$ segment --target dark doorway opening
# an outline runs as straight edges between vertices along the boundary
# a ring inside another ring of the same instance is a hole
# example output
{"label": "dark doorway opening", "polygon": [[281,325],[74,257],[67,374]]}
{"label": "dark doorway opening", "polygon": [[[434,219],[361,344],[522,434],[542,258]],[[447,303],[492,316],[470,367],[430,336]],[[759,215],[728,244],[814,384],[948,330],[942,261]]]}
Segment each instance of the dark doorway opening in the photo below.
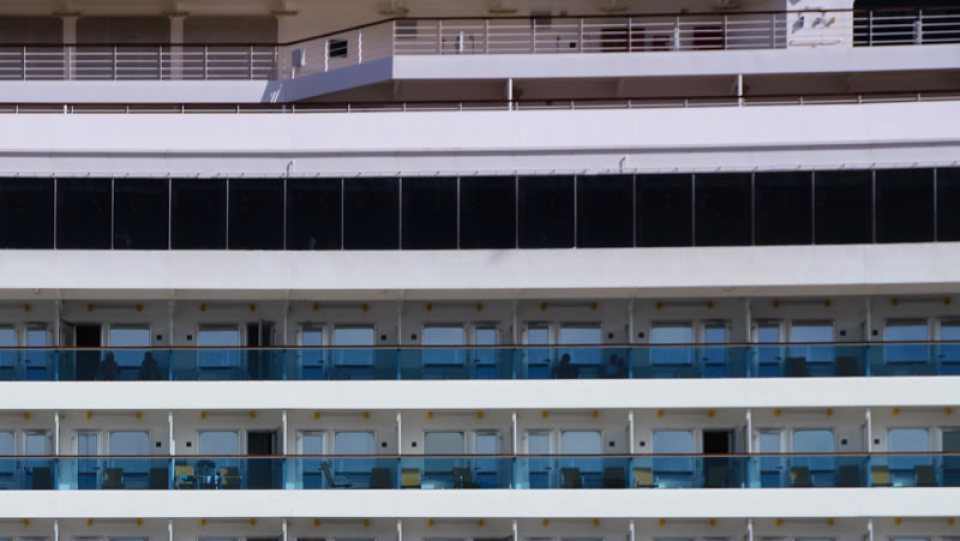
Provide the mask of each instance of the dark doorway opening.
{"label": "dark doorway opening", "polygon": [[76,375],[78,380],[84,381],[97,379],[101,352],[98,350],[83,350],[83,348],[100,348],[102,344],[101,339],[101,326],[98,324],[84,324],[75,326],[75,333],[74,337],[75,345],[78,349],[76,353]]}
{"label": "dark doorway opening", "polygon": [[247,452],[250,457],[247,467],[247,489],[265,489],[280,488],[275,482],[280,480],[280,459],[270,457],[277,456],[277,433],[272,431],[264,432],[248,432],[247,439]]}

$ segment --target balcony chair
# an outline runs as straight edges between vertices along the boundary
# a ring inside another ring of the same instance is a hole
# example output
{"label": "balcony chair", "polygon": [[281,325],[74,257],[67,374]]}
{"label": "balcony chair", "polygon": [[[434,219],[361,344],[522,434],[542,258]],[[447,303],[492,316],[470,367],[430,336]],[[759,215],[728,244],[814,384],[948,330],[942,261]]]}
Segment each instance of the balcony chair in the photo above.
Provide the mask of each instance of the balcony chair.
{"label": "balcony chair", "polygon": [[119,468],[105,468],[102,483],[102,489],[123,489],[124,485],[123,470]]}
{"label": "balcony chair", "polygon": [[794,467],[790,469],[791,486],[795,488],[809,488],[813,487],[812,479],[810,471],[808,467]]}
{"label": "balcony chair", "polygon": [[855,377],[861,375],[858,360],[856,357],[846,356],[836,358],[836,376],[843,377]]}
{"label": "balcony chair", "polygon": [[461,489],[477,488],[472,478],[472,472],[470,468],[453,468],[452,471],[453,488]]}
{"label": "balcony chair", "polygon": [[417,468],[404,468],[401,472],[401,489],[414,488],[419,489],[421,485],[421,471]]}
{"label": "balcony chair", "polygon": [[633,484],[635,488],[654,488],[655,486],[653,471],[649,468],[633,468]]}
{"label": "balcony chair", "polygon": [[560,474],[561,478],[561,488],[568,489],[578,489],[583,488],[583,483],[581,473],[579,468],[561,468]]}
{"label": "balcony chair", "polygon": [[329,462],[321,462],[321,468],[328,488],[350,488],[353,486],[345,476],[340,475],[334,476],[330,469]]}
{"label": "balcony chair", "polygon": [[704,488],[725,488],[727,485],[727,479],[728,467],[724,464],[707,466]]}
{"label": "balcony chair", "polygon": [[394,480],[395,478],[393,472],[390,468],[374,468],[371,470],[370,485],[370,489],[383,489],[394,488]]}
{"label": "balcony chair", "polygon": [[196,479],[193,466],[189,465],[176,465],[174,470],[175,476],[175,481],[174,485],[176,489],[192,489],[196,487]]}
{"label": "balcony chair", "polygon": [[220,481],[219,488],[226,489],[237,489],[241,488],[241,475],[238,467],[224,467],[219,469],[219,475]]}
{"label": "balcony chair", "polygon": [[847,488],[861,486],[860,475],[860,469],[857,465],[839,465],[837,472],[837,479],[836,486]]}
{"label": "balcony chair", "polygon": [[602,481],[604,488],[626,488],[625,470],[621,467],[606,467],[603,472]]}
{"label": "balcony chair", "polygon": [[801,357],[788,357],[785,361],[784,373],[785,377],[808,377],[809,375],[806,359]]}
{"label": "balcony chair", "polygon": [[876,487],[892,487],[892,482],[890,472],[888,466],[879,466],[871,466],[871,486]]}
{"label": "balcony chair", "polygon": [[938,486],[934,467],[930,465],[916,465],[914,469],[915,477],[915,486],[920,487],[934,487]]}
{"label": "balcony chair", "polygon": [[52,468],[48,467],[34,467],[32,473],[32,477],[31,490],[53,490],[53,477]]}

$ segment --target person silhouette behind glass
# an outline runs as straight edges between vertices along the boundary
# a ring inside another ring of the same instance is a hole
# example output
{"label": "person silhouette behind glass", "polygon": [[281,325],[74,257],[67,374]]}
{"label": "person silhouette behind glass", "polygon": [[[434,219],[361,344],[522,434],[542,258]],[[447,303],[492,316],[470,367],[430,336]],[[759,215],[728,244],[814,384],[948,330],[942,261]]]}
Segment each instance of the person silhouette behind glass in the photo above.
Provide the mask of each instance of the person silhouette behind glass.
{"label": "person silhouette behind glass", "polygon": [[109,381],[116,379],[119,373],[119,367],[112,352],[108,352],[105,357],[99,368],[100,374],[100,379]]}
{"label": "person silhouette behind glass", "polygon": [[570,354],[564,354],[555,369],[555,374],[557,379],[575,379],[577,376],[577,370],[572,364],[572,360]]}
{"label": "person silhouette behind glass", "polygon": [[138,373],[138,379],[143,380],[161,380],[161,375],[160,368],[158,363],[151,352],[147,351],[144,355],[144,357]]}

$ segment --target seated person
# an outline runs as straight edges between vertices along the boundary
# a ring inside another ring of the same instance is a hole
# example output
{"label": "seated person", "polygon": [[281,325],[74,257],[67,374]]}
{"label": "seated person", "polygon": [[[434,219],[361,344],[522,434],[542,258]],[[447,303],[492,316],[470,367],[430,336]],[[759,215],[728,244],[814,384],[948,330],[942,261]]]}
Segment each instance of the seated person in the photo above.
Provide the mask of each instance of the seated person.
{"label": "seated person", "polygon": [[161,380],[161,375],[160,368],[158,363],[151,352],[147,351],[145,355],[138,373],[138,379],[143,380]]}
{"label": "seated person", "polygon": [[570,355],[566,352],[561,358],[558,364],[554,369],[554,377],[558,379],[574,379],[578,377],[577,371],[576,367],[572,365],[572,360]]}
{"label": "seated person", "polygon": [[104,360],[99,367],[100,380],[115,380],[119,373],[119,367],[112,352],[108,352],[105,356]]}

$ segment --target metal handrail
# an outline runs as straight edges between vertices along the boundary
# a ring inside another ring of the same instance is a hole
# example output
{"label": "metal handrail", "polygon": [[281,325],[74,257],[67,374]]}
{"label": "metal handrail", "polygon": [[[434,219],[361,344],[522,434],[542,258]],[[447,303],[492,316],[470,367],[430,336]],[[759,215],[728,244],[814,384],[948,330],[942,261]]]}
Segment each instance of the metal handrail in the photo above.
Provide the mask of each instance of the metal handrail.
{"label": "metal handrail", "polygon": [[15,346],[1,346],[0,352],[11,351],[33,351],[94,352],[133,351],[137,352],[158,351],[323,351],[377,350],[386,351],[400,350],[411,351],[423,350],[458,351],[519,349],[524,350],[554,349],[571,350],[614,349],[723,348],[831,347],[843,348],[858,347],[915,346],[960,346],[960,340],[925,340],[923,341],[884,341],[816,342],[737,342],[707,343],[701,342],[658,344],[652,343],[557,344],[535,344],[463,345],[438,346],[430,345],[400,345],[338,346],[303,346],[299,345],[281,346],[191,346],[133,347],[129,346],[107,347],[47,346],[37,347]]}
{"label": "metal handrail", "polygon": [[857,104],[903,102],[947,101],[960,99],[960,90],[953,91],[865,92],[851,94],[835,93],[813,94],[772,94],[737,96],[733,95],[684,97],[664,96],[657,97],[565,98],[530,100],[485,100],[374,102],[253,103],[50,103],[0,103],[0,114],[252,114],[301,114],[320,113],[496,111],[632,109],[649,108],[726,107],[793,105]]}
{"label": "metal handrail", "polygon": [[[546,54],[748,49],[777,49],[798,46],[846,43],[861,46],[960,42],[960,9],[927,7],[923,9],[768,11],[563,16],[550,18],[528,17],[392,18],[284,43],[214,43],[92,44],[58,43],[8,44],[0,46],[0,79],[149,79],[289,79],[351,66],[394,55],[495,54]],[[792,34],[798,27],[807,28],[803,18],[818,16],[810,25],[813,36],[795,41]],[[835,24],[848,13],[853,26]]]}

